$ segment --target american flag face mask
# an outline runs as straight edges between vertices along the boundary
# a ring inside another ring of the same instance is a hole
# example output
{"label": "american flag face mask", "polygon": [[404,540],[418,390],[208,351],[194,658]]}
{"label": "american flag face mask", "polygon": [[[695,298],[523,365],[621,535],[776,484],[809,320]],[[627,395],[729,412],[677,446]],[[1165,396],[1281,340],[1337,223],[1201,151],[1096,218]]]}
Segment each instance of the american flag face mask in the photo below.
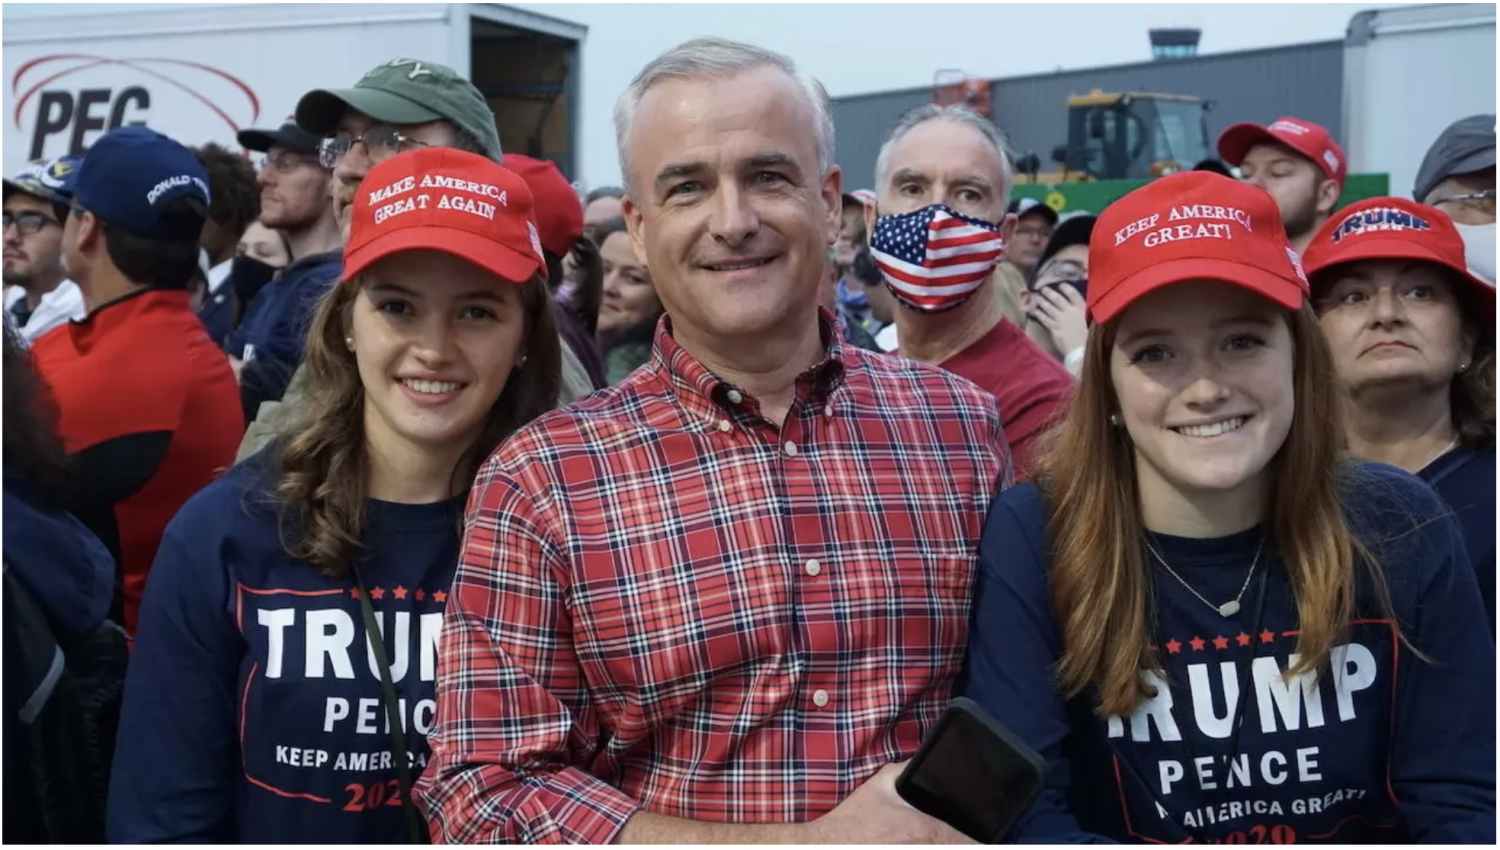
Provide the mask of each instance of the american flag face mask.
{"label": "american flag face mask", "polygon": [[870,242],[870,250],[887,286],[900,303],[911,309],[928,313],[937,313],[960,306],[984,285],[1003,256],[1003,244],[998,225],[960,214],[946,205],[935,204],[913,212],[882,217],[877,220]]}

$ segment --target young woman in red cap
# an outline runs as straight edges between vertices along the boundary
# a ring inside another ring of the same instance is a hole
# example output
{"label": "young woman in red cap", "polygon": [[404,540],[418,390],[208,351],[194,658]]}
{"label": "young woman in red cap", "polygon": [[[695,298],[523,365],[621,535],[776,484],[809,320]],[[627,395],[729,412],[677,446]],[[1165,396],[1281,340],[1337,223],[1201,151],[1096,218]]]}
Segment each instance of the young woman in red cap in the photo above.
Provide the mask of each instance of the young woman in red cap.
{"label": "young woman in red cap", "polygon": [[1369,199],[1341,210],[1316,234],[1304,257],[1313,297],[1345,392],[1345,433],[1351,454],[1402,468],[1428,481],[1452,508],[1460,524],[1493,628],[1495,623],[1496,513],[1495,414],[1495,288],[1467,270],[1464,242],[1450,218],[1440,210],[1398,197]]}
{"label": "young woman in red cap", "polygon": [[1392,467],[1344,460],[1331,358],[1296,253],[1290,250],[1273,199],[1262,190],[1201,171],[1156,180],[1105,209],[1091,234],[1088,306],[1092,323],[1075,401],[1033,483],[1007,490],[995,503],[983,534],[968,656],[960,687],[1049,760],[1047,786],[1010,838],[1054,842],[1086,840],[1247,843],[1421,841],[1493,843],[1495,839],[1495,651],[1458,529],[1432,490]]}
{"label": "young woman in red cap", "polygon": [[436,644],[456,563],[465,495],[477,468],[502,439],[553,405],[558,389],[560,356],[530,193],[522,179],[483,157],[451,149],[425,148],[391,158],[372,169],[356,197],[343,279],[318,306],[307,345],[308,418],[287,437],[234,469],[186,504],[168,528],[147,591],[127,684],[110,797],[108,833],[112,842],[388,844],[427,840],[409,790],[427,760],[426,734],[433,721]]}

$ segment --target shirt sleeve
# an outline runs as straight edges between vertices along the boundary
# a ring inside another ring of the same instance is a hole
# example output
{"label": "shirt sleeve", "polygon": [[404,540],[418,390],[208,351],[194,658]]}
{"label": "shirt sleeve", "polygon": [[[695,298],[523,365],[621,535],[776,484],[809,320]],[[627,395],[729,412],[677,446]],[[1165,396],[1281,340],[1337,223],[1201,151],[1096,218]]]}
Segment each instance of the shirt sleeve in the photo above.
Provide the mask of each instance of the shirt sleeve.
{"label": "shirt sleeve", "polygon": [[1031,478],[1038,440],[1066,413],[1071,387],[1064,372],[1059,376],[1050,369],[1044,370],[1039,366],[1031,377],[1035,382],[1014,407],[1014,419],[1005,423],[1005,431],[1010,442],[1017,482],[1023,482]]}
{"label": "shirt sleeve", "polygon": [[1051,676],[1061,651],[1061,635],[1050,610],[1046,566],[1040,557],[1041,529],[1028,529],[1007,501],[998,501],[988,518],[980,546],[978,578],[971,616],[970,640],[958,692],[978,702],[1005,726],[1036,750],[1050,766],[1043,790],[1007,840],[1022,843],[1108,843],[1105,838],[1084,832],[1068,808],[1071,769],[1063,748],[1072,728],[1065,704]]}
{"label": "shirt sleeve", "polygon": [[1427,545],[1409,554],[1437,565],[1421,596],[1406,635],[1427,660],[1402,651],[1396,724],[1390,770],[1391,789],[1409,825],[1412,838],[1421,843],[1494,845],[1496,838],[1496,762],[1495,739],[1496,693],[1496,649],[1476,580],[1457,525],[1445,516],[1428,525]]}
{"label": "shirt sleeve", "polygon": [[110,843],[220,843],[233,840],[231,836],[237,755],[235,694],[239,664],[238,632],[225,610],[220,562],[188,547],[171,528],[162,541],[144,597],[137,635],[127,676],[109,792],[107,827]]}
{"label": "shirt sleeve", "polygon": [[481,474],[471,499],[467,530],[441,637],[436,683],[437,715],[429,740],[432,757],[416,789],[436,840],[446,843],[610,843],[638,807],[635,801],[586,770],[605,735],[576,654],[561,575],[565,575],[560,550],[548,540],[533,500],[492,462]]}

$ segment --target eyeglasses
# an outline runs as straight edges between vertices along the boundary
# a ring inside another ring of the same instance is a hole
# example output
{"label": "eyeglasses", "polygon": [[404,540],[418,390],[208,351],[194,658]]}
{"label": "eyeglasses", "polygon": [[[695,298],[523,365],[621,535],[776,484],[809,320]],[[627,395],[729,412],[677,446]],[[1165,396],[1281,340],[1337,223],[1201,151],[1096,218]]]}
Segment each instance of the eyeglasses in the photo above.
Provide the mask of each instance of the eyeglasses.
{"label": "eyeglasses", "polygon": [[28,212],[15,215],[8,213],[3,213],[3,229],[7,230],[14,224],[22,235],[35,235],[49,225],[58,224],[55,220],[41,213],[35,212]]}
{"label": "eyeglasses", "polygon": [[[257,172],[264,171],[267,167],[273,168],[278,173],[283,175],[292,173],[300,166],[313,163],[313,159],[303,155],[285,153],[275,157],[264,156],[257,159],[253,164]],[[317,157],[318,165],[321,165],[321,151]]]}
{"label": "eyeglasses", "polygon": [[1076,284],[1087,281],[1088,271],[1081,263],[1073,260],[1053,260],[1042,267],[1034,279],[1039,284],[1044,280],[1048,281],[1045,285],[1054,285],[1058,283],[1069,283]]}
{"label": "eyeglasses", "polygon": [[1436,207],[1448,204],[1455,204],[1472,208],[1483,209],[1487,207],[1489,211],[1494,211],[1497,193],[1494,188],[1482,191],[1449,196],[1436,199],[1429,205]]}
{"label": "eyeglasses", "polygon": [[344,131],[322,141],[319,151],[319,162],[325,168],[331,169],[338,166],[357,142],[365,147],[367,156],[373,161],[379,161],[402,152],[406,146],[431,146],[426,142],[407,136],[392,126],[374,126],[358,136]]}

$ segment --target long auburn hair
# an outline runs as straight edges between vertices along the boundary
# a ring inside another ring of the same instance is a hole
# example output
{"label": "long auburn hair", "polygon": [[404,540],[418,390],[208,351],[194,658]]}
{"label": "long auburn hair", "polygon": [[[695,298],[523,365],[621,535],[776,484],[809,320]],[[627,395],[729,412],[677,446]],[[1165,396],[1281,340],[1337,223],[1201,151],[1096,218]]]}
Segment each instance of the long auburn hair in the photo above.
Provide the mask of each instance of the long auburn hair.
{"label": "long auburn hair", "polygon": [[76,479],[61,438],[55,428],[58,412],[49,387],[36,368],[30,351],[23,346],[16,331],[7,322],[3,329],[3,460],[6,471],[16,470],[40,499],[50,508],[64,505]]}
{"label": "long auburn hair", "polygon": [[[352,307],[363,284],[357,279],[336,284],[322,299],[312,320],[305,356],[305,401],[300,422],[281,445],[275,459],[279,475],[275,493],[283,548],[292,556],[307,561],[326,575],[346,575],[362,546],[363,523],[368,497],[369,461],[364,424],[364,391],[355,356],[346,344]],[[504,439],[556,404],[560,385],[561,351],[545,278],[538,274],[522,285],[524,363],[517,368],[485,419],[481,432],[453,471],[453,482],[465,482],[460,492],[466,493],[477,468]]]}
{"label": "long auburn hair", "polygon": [[[1150,693],[1139,672],[1159,668],[1152,647],[1151,571],[1145,557],[1145,532],[1140,508],[1133,446],[1124,428],[1111,425],[1110,416],[1118,407],[1109,366],[1118,323],[1091,326],[1070,413],[1052,434],[1039,459],[1037,480],[1050,503],[1050,531],[1053,538],[1051,600],[1062,629],[1064,649],[1055,672],[1062,693],[1069,699],[1092,687],[1098,690],[1100,715],[1128,715]],[[1311,306],[1286,314],[1295,350],[1293,385],[1295,412],[1288,437],[1269,465],[1267,525],[1288,572],[1299,614],[1299,659],[1287,675],[1326,669],[1333,648],[1351,618],[1356,600],[1356,561],[1380,576],[1378,564],[1348,525],[1340,503],[1341,486],[1347,467],[1342,456],[1343,434],[1339,417],[1338,388],[1329,346]],[[1374,583],[1379,601],[1390,610],[1382,579]]]}
{"label": "long auburn hair", "polygon": [[1461,315],[1476,335],[1472,359],[1467,369],[1455,377],[1450,387],[1450,403],[1452,423],[1461,445],[1470,448],[1494,446],[1496,438],[1496,344],[1494,326],[1481,320],[1476,322],[1472,317],[1483,315],[1485,304],[1467,293],[1474,284],[1454,279],[1452,286],[1454,292],[1459,294],[1459,307]]}

